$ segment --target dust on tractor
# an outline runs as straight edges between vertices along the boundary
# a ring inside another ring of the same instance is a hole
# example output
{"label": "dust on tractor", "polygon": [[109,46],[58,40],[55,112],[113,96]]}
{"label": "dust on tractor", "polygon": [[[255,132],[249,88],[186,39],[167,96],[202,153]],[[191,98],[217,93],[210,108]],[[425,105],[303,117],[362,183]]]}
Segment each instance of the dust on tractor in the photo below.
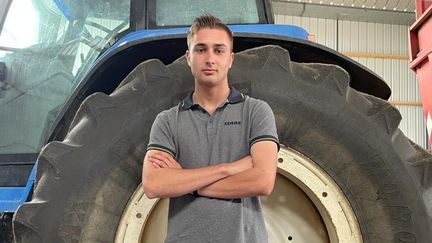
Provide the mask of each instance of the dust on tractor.
{"label": "dust on tractor", "polygon": [[162,242],[166,233],[168,199],[149,199],[145,197],[141,183],[142,164],[151,124],[158,113],[175,105],[193,89],[193,79],[185,60],[187,27],[196,16],[207,12],[219,17],[234,31],[235,64],[229,74],[230,85],[250,96],[267,101],[274,111],[281,145],[275,189],[270,196],[262,198],[265,219],[271,242],[429,242],[432,238],[432,157],[426,151],[410,141],[398,128],[401,117],[397,109],[387,102],[391,92],[384,80],[361,64],[329,48],[307,40],[307,32],[296,26],[274,24],[271,2],[267,0],[211,1],[125,0],[3,0],[0,4],[0,176],[1,241],[12,241],[12,231],[16,242]]}

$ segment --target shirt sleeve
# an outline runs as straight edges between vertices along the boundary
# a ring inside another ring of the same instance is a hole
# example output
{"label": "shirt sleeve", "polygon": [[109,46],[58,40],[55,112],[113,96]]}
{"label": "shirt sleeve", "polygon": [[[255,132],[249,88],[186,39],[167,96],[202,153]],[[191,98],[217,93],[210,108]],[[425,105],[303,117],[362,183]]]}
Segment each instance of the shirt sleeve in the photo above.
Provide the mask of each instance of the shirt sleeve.
{"label": "shirt sleeve", "polygon": [[170,126],[168,113],[169,112],[165,111],[160,113],[156,116],[155,120],[151,128],[148,146],[147,145],[147,150],[157,150],[167,152],[175,158],[176,152],[173,134]]}
{"label": "shirt sleeve", "polygon": [[252,110],[251,117],[251,131],[249,145],[249,149],[254,144],[258,142],[267,140],[274,141],[277,145],[279,152],[280,146],[276,127],[275,118],[273,112],[270,106],[265,102],[260,100],[256,100],[258,101]]}

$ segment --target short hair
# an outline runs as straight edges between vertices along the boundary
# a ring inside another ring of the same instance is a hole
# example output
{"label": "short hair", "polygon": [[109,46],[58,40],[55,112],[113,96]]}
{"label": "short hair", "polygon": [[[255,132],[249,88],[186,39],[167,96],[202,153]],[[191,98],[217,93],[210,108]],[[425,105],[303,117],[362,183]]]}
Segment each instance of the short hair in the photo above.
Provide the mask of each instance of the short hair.
{"label": "short hair", "polygon": [[209,14],[205,14],[196,18],[189,29],[187,37],[187,42],[188,48],[190,48],[190,44],[193,36],[195,34],[200,30],[206,28],[215,29],[219,29],[223,30],[227,33],[229,38],[231,41],[231,51],[233,48],[233,35],[232,31],[228,28],[226,24],[224,23],[218,18]]}

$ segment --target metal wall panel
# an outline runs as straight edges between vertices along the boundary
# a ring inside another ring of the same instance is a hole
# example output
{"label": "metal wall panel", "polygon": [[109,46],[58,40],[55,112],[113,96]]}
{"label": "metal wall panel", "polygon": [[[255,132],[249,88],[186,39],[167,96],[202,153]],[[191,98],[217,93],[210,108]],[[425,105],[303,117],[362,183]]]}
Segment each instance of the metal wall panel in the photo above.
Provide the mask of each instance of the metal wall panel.
{"label": "metal wall panel", "polygon": [[293,16],[279,15],[275,15],[275,24],[283,24],[296,25],[301,27],[307,30],[311,34],[316,36],[316,42],[331,48],[333,49],[337,49],[337,40],[336,36],[337,32],[337,21],[332,19],[324,19],[303,17]]}
{"label": "metal wall panel", "polygon": [[[414,72],[408,68],[408,32],[409,26],[377,23],[371,23],[340,20],[280,15],[275,15],[275,22],[279,24],[289,24],[301,26],[311,34],[316,36],[316,42],[341,52],[345,52],[361,54],[371,54],[388,55],[386,58],[382,57],[351,57],[355,60],[375,72],[385,80],[392,90],[392,94],[390,98],[390,102],[421,102],[418,88],[418,84]],[[403,118],[400,125],[401,130],[412,140],[424,148],[427,148],[427,142],[426,127],[422,107],[414,105],[396,105],[400,112]]]}

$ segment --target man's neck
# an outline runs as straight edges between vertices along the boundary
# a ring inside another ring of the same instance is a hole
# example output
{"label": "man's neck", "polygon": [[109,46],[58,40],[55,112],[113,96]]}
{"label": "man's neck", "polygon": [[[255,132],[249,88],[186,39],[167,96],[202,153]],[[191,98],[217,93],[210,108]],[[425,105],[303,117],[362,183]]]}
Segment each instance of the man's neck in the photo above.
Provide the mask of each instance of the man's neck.
{"label": "man's neck", "polygon": [[205,109],[208,113],[212,114],[218,107],[226,101],[230,93],[230,89],[227,82],[217,86],[202,86],[196,83],[195,84],[195,90],[193,96],[193,101],[198,104]]}

